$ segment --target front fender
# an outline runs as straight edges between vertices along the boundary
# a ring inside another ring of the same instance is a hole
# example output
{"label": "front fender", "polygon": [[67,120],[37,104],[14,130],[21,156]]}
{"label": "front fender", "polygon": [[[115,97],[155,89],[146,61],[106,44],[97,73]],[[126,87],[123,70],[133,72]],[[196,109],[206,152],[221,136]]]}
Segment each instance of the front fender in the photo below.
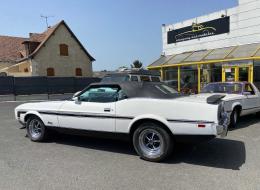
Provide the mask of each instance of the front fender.
{"label": "front fender", "polygon": [[43,117],[38,113],[40,112],[34,111],[27,111],[26,113],[21,115],[20,117],[20,121],[24,123],[25,123],[25,118],[29,115],[34,115],[38,117],[44,122]]}

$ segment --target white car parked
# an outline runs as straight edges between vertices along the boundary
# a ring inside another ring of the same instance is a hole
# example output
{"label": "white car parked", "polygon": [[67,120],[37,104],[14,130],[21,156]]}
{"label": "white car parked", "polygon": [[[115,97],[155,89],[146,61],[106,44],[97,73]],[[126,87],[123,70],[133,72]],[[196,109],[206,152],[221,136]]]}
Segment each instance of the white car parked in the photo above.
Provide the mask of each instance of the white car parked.
{"label": "white car parked", "polygon": [[235,127],[240,116],[248,115],[249,114],[256,113],[260,111],[260,93],[256,86],[254,84],[247,82],[217,82],[215,83],[210,83],[203,88],[201,92],[201,94],[195,95],[193,95],[197,98],[203,98],[205,99],[211,96],[213,95],[211,94],[223,95],[223,99],[221,100],[225,101],[225,109],[226,111],[231,113],[230,116],[230,125],[231,127]]}
{"label": "white car parked", "polygon": [[22,104],[15,109],[15,113],[16,119],[26,126],[29,138],[33,141],[43,141],[51,129],[59,130],[63,129],[77,131],[81,134],[84,132],[92,132],[106,134],[113,134],[118,137],[121,134],[127,135],[132,141],[136,151],[143,159],[151,161],[160,161],[167,157],[173,149],[174,143],[185,140],[195,140],[193,139],[208,140],[216,137],[219,135],[225,136],[227,132],[228,120],[229,116],[224,110],[223,103],[220,96],[213,96],[208,98],[208,102],[198,100],[188,97],[182,97],[172,88],[166,84],[149,82],[145,83],[131,82],[123,82],[121,83],[100,83],[92,84],[70,100],[60,101]]}

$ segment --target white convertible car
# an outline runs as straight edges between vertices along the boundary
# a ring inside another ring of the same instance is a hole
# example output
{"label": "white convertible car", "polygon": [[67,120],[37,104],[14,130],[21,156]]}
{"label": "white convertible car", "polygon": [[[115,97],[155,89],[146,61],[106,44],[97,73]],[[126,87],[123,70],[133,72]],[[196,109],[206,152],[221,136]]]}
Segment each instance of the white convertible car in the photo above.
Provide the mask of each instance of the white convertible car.
{"label": "white convertible car", "polygon": [[122,82],[120,83],[102,83],[92,84],[72,98],[72,100],[35,103],[28,103],[18,106],[15,110],[16,119],[26,127],[28,136],[32,141],[42,141],[47,137],[49,129],[64,130],[81,134],[88,132],[99,134],[113,134],[115,137],[121,134],[126,135],[132,140],[135,150],[141,158],[151,161],[160,161],[167,157],[173,149],[174,143],[185,139],[190,141],[195,139],[208,140],[220,135],[225,136],[227,132],[227,128],[229,121],[229,116],[224,110],[224,106],[220,96],[212,96],[207,99],[207,102],[188,97],[181,97],[173,88],[161,83],[152,83]]}
{"label": "white convertible car", "polygon": [[223,96],[222,100],[225,101],[225,110],[230,113],[230,127],[235,127],[240,116],[248,115],[249,114],[256,113],[260,111],[260,93],[256,86],[254,84],[246,82],[217,82],[215,83],[210,83],[203,88],[201,92],[201,94],[195,95],[193,95],[197,98],[202,98],[206,99],[214,94],[220,95],[224,95]]}

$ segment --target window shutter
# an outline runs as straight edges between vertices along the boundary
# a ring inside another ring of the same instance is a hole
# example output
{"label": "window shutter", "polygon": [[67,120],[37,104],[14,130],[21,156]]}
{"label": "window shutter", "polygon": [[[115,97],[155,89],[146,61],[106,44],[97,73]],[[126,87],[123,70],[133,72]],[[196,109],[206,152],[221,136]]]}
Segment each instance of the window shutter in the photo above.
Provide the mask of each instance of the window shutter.
{"label": "window shutter", "polygon": [[82,69],[80,68],[76,68],[76,76],[82,76]]}
{"label": "window shutter", "polygon": [[47,68],[47,76],[55,76],[55,73],[54,68]]}
{"label": "window shutter", "polygon": [[60,56],[68,56],[68,45],[64,44],[60,44]]}

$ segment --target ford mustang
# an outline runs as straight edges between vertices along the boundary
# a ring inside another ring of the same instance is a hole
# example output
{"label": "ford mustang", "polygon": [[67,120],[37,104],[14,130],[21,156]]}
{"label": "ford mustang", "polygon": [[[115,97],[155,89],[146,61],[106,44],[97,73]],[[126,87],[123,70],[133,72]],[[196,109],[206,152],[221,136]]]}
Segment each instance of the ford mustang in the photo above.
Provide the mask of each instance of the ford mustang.
{"label": "ford mustang", "polygon": [[39,142],[45,140],[50,130],[57,130],[76,131],[82,134],[86,132],[98,134],[98,133],[111,134],[118,136],[123,133],[131,140],[138,155],[142,158],[149,161],[160,161],[166,158],[172,151],[176,142],[187,140],[209,140],[218,136],[225,136],[227,132],[227,126],[229,122],[229,116],[225,111],[221,96],[212,96],[207,99],[207,102],[191,97],[183,97],[168,85],[161,83],[146,82],[142,83],[134,82],[121,82],[119,83],[100,83],[92,84],[69,100],[48,102],[32,103],[27,103],[16,107],[15,112],[16,119],[26,127],[28,136],[33,141]]}

